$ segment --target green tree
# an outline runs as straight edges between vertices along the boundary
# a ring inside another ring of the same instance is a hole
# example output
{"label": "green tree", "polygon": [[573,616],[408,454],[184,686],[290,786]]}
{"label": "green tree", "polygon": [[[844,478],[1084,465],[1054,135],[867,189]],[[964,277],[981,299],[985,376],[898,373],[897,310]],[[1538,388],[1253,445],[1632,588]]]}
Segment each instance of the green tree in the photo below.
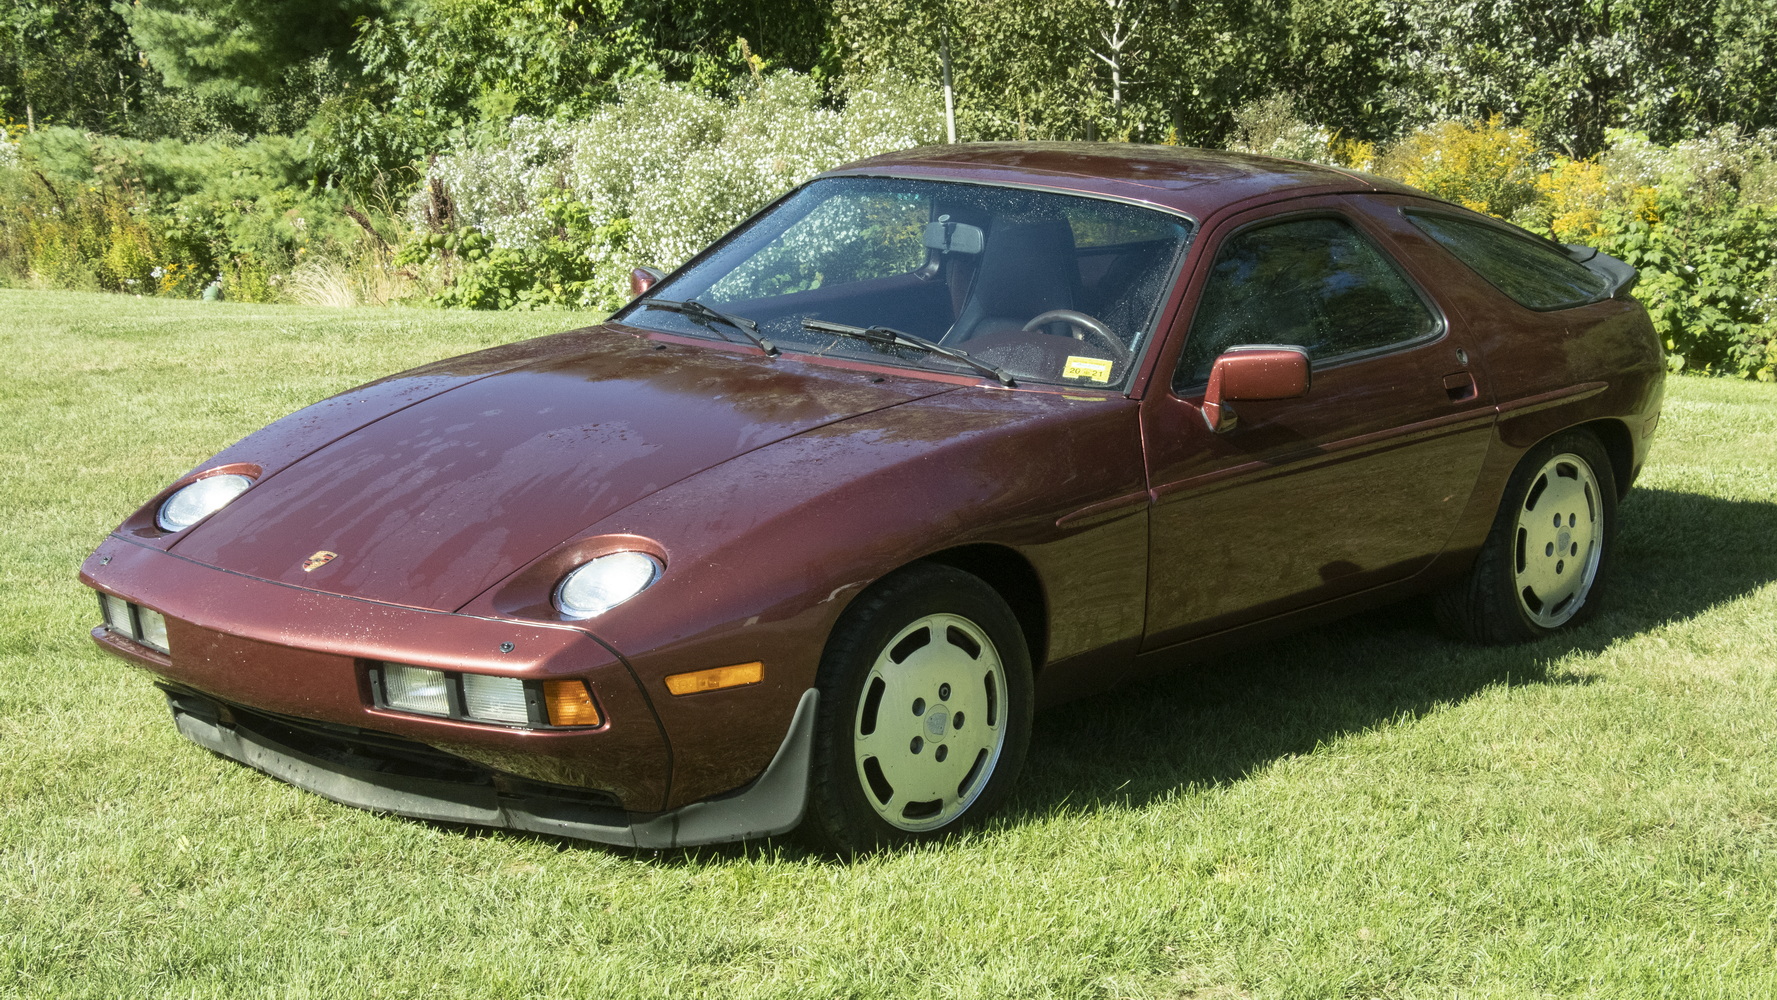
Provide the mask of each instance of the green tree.
{"label": "green tree", "polygon": [[60,124],[92,129],[127,129],[133,111],[140,110],[141,74],[123,22],[107,0],[10,0],[0,7],[0,109],[33,129],[42,124]]}
{"label": "green tree", "polygon": [[317,59],[340,71],[352,73],[350,54],[359,19],[386,13],[384,0],[136,0],[116,6],[144,57],[169,86],[251,107],[284,95],[294,71]]}
{"label": "green tree", "polygon": [[1278,11],[1278,54],[1270,65],[1271,93],[1288,95],[1291,103],[1312,121],[1350,138],[1371,141],[1390,137],[1399,129],[1399,115],[1391,100],[1402,85],[1401,56],[1409,37],[1409,17],[1401,4],[1381,4],[1368,0],[1290,0],[1286,10]]}
{"label": "green tree", "polygon": [[386,177],[411,174],[417,162],[439,149],[450,135],[486,122],[501,126],[514,116],[584,116],[615,99],[620,82],[639,77],[688,82],[709,93],[727,93],[736,77],[785,66],[806,71],[822,68],[826,35],[824,7],[815,0],[780,0],[768,9],[759,2],[741,5],[704,0],[412,0],[360,21],[345,60],[353,81],[322,104],[310,126],[323,179],[361,192]]}
{"label": "green tree", "polygon": [[1777,20],[1763,0],[1408,0],[1404,17],[1411,28],[1393,112],[1406,126],[1448,116],[1484,119],[1494,114],[1529,128],[1542,142],[1573,156],[1589,156],[1603,148],[1606,129],[1623,126],[1646,132],[1664,143],[1700,133],[1734,115],[1743,126],[1769,124],[1773,100],[1771,64],[1777,59]]}
{"label": "green tree", "polygon": [[1090,136],[1155,142],[1170,136],[1187,143],[1213,144],[1229,129],[1231,109],[1266,90],[1283,24],[1274,0],[1058,0],[1040,5],[1010,0],[834,0],[834,23],[847,75],[866,75],[886,68],[936,82],[940,25],[948,27],[964,139],[1081,139]]}

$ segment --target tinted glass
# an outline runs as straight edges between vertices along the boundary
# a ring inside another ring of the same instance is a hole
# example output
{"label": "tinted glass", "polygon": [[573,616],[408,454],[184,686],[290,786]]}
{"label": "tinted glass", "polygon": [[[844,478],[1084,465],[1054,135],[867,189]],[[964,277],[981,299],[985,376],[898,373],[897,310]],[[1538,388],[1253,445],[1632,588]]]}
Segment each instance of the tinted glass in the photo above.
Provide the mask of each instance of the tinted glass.
{"label": "tinted glass", "polygon": [[1491,225],[1439,215],[1413,213],[1408,216],[1414,224],[1501,291],[1527,308],[1544,311],[1567,308],[1598,300],[1610,286],[1606,278],[1573,261],[1545,243],[1526,236],[1519,236]]}
{"label": "tinted glass", "polygon": [[1245,344],[1286,344],[1304,347],[1313,361],[1419,340],[1439,327],[1434,316],[1389,259],[1350,224],[1334,218],[1308,218],[1244,230],[1223,243],[1199,303],[1173,384],[1179,388],[1206,383],[1215,358],[1230,347]]}
{"label": "tinted glass", "polygon": [[760,332],[783,350],[950,371],[971,369],[937,354],[807,328],[807,321],[862,328],[887,327],[956,349],[1022,380],[1109,388],[1122,385],[1150,335],[1191,226],[1184,218],[1117,202],[1018,188],[891,178],[835,178],[813,182],[731,237],[713,252],[618,315],[624,323],[722,339],[740,339],[720,324],[646,307],[648,299],[694,300],[757,323]]}

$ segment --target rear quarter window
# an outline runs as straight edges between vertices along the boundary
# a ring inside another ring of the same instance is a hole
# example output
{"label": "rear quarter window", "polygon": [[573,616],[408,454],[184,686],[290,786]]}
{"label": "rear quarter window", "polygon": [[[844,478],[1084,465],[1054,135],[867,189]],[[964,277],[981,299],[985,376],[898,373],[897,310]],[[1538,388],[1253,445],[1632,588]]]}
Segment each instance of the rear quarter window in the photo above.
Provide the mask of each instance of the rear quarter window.
{"label": "rear quarter window", "polygon": [[1595,302],[1608,292],[1610,281],[1527,234],[1519,235],[1493,225],[1440,214],[1408,212],[1410,221],[1496,288],[1524,307],[1541,312],[1563,309]]}

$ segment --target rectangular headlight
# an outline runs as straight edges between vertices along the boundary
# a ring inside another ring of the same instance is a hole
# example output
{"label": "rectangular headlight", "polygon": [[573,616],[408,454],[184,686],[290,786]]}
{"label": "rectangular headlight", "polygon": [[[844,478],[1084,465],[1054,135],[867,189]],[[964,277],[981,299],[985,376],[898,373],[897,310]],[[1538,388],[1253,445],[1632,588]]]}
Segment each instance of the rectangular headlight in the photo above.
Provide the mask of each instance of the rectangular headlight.
{"label": "rectangular headlight", "polygon": [[160,613],[138,605],[136,610],[140,633],[139,638],[141,642],[163,653],[170,653],[165,618]]}
{"label": "rectangular headlight", "polygon": [[530,722],[524,681],[514,678],[467,673],[462,676],[466,714],[473,719],[524,725]]}
{"label": "rectangular headlight", "polygon": [[449,680],[444,671],[386,662],[382,666],[384,694],[389,707],[404,711],[444,716],[451,715]]}

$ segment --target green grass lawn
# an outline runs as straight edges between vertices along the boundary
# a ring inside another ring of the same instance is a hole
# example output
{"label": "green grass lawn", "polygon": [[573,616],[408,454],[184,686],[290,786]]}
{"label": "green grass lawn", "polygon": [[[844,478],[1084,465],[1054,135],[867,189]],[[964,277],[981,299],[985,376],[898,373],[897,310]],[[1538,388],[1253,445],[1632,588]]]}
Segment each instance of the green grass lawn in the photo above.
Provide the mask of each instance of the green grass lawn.
{"label": "green grass lawn", "polygon": [[1508,649],[1473,649],[1441,640],[1418,608],[1392,609],[1222,659],[1205,669],[1040,716],[1024,780],[1000,819],[943,845],[842,863],[807,854],[792,840],[656,856],[381,817],[335,805],[205,752],[179,737],[147,677],[98,652],[86,636],[97,612],[75,569],[106,531],[168,480],[247,432],[322,395],[426,360],[578,324],[571,316],[284,308],[0,290],[0,340],[10,367],[0,405],[0,997],[1388,997],[1775,997],[1777,982],[1777,388],[1701,378],[1673,380],[1652,464],[1621,511],[1620,557],[1602,615],[1559,640]]}

